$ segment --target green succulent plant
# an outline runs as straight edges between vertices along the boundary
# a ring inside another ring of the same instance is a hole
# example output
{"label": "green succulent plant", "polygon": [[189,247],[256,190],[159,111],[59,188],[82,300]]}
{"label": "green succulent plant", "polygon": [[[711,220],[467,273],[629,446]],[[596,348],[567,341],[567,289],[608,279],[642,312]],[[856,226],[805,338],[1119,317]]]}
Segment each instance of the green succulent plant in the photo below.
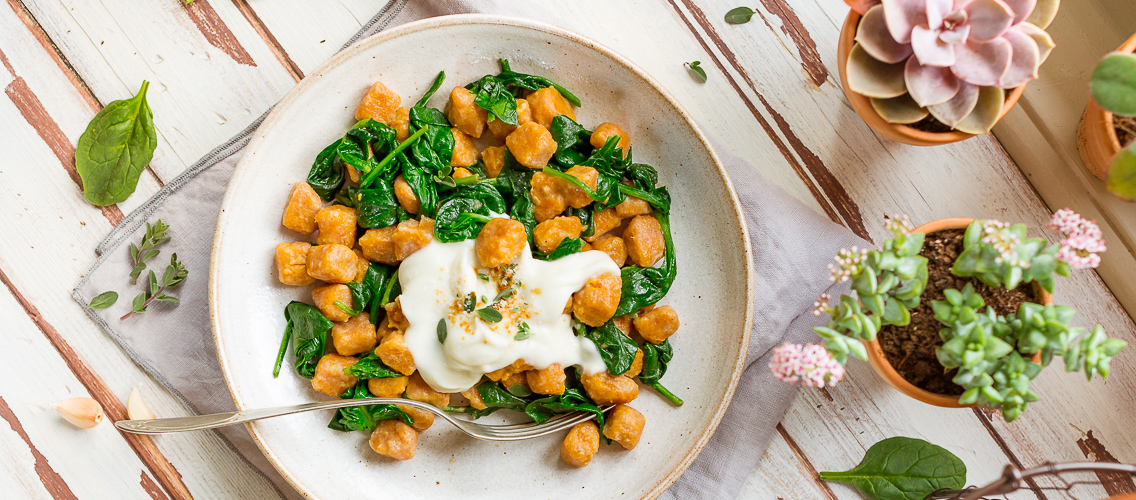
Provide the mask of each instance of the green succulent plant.
{"label": "green succulent plant", "polygon": [[963,242],[964,249],[955,262],[951,272],[959,276],[976,278],[989,286],[1013,289],[1022,283],[1036,282],[1052,294],[1055,283],[1054,273],[1066,277],[1070,276],[1070,264],[1057,258],[1057,253],[1063,247],[1058,244],[1051,244],[1043,238],[1027,238],[1025,224],[1010,225],[996,220],[976,220],[967,226]]}
{"label": "green succulent plant", "polygon": [[[1091,78],[1090,86],[1093,98],[1100,106],[1116,115],[1130,117],[1136,116],[1136,54],[1126,53],[1114,53],[1105,57],[1095,68]],[[1108,173],[1107,186],[1110,192],[1129,201],[1136,201],[1136,142],[1124,145],[1122,150],[1114,157]]]}

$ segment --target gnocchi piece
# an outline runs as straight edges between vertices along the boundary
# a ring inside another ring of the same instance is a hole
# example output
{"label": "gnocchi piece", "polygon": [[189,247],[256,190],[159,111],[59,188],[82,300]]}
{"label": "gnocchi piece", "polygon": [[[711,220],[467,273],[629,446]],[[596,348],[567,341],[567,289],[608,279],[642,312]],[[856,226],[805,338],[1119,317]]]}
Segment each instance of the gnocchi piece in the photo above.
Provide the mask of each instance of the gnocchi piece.
{"label": "gnocchi piece", "polygon": [[645,418],[639,411],[623,404],[618,404],[607,415],[603,432],[604,436],[619,443],[627,450],[631,450],[636,447],[640,439],[645,423]]}
{"label": "gnocchi piece", "polygon": [[632,196],[627,196],[624,201],[615,206],[616,214],[623,218],[630,218],[639,215],[646,215],[650,214],[652,209],[650,204],[643,199]]}
{"label": "gnocchi piece", "polygon": [[617,236],[607,235],[603,235],[592,243],[593,249],[604,252],[614,261],[616,265],[622,268],[625,264],[627,259],[627,251],[623,239]]}
{"label": "gnocchi piece", "polygon": [[410,375],[406,391],[406,397],[413,400],[429,403],[439,408],[444,408],[449,405],[450,399],[450,394],[436,391],[426,383],[419,373],[415,373]]}
{"label": "gnocchi piece", "polygon": [[620,300],[622,283],[620,275],[610,274],[604,274],[588,281],[581,290],[577,291],[573,296],[573,312],[578,320],[590,326],[599,327],[612,318]]}
{"label": "gnocchi piece", "polygon": [[312,289],[311,296],[315,305],[326,318],[334,322],[341,322],[346,321],[351,318],[348,314],[334,304],[338,301],[346,305],[350,306],[352,302],[352,297],[350,289],[346,285],[340,284],[326,284]]}
{"label": "gnocchi piece", "polygon": [[553,363],[547,367],[540,369],[531,370],[524,372],[528,386],[533,393],[548,395],[558,395],[563,394],[566,388],[566,376],[563,367],[558,363]]}
{"label": "gnocchi piece", "polygon": [[482,266],[489,268],[494,268],[507,265],[520,255],[524,249],[527,242],[527,234],[522,223],[513,219],[493,218],[480,231],[475,242],[475,251]]}
{"label": "gnocchi piece", "polygon": [[433,239],[433,232],[434,220],[423,216],[421,220],[410,219],[399,223],[392,236],[395,256],[398,261],[404,260],[412,254],[428,245]]}
{"label": "gnocchi piece", "polygon": [[409,136],[409,108],[404,107],[400,107],[396,109],[392,123],[388,124],[396,131],[396,138],[399,142],[406,140]]}
{"label": "gnocchi piece", "polygon": [[518,360],[509,365],[485,374],[486,377],[492,381],[501,381],[513,375],[524,371],[533,369],[533,367],[523,360]]}
{"label": "gnocchi piece", "polygon": [[677,313],[674,308],[668,305],[652,309],[646,312],[640,313],[634,322],[637,331],[645,340],[654,344],[660,344],[676,332],[680,325]]}
{"label": "gnocchi piece", "polygon": [[642,371],[643,365],[644,353],[641,348],[637,348],[637,351],[629,370],[622,375],[632,379],[633,379],[639,375]]}
{"label": "gnocchi piece", "polygon": [[535,219],[539,222],[546,221],[564,212],[568,206],[566,194],[559,183],[560,179],[542,172],[537,172],[532,176],[530,193],[533,203]]}
{"label": "gnocchi piece", "polygon": [[279,280],[282,284],[296,286],[305,286],[315,283],[316,280],[307,274],[307,255],[312,245],[306,242],[279,243],[275,249],[275,259]]}
{"label": "gnocchi piece", "polygon": [[532,112],[527,100],[521,99],[516,99],[516,110],[518,118],[517,126],[510,125],[499,119],[495,119],[488,122],[488,128],[494,135],[500,138],[505,138],[518,126],[532,121]]}
{"label": "gnocchi piece", "polygon": [[394,121],[396,111],[400,106],[402,98],[385,86],[382,82],[376,81],[372,87],[364,97],[355,111],[355,119],[359,121],[370,118],[388,125]]}
{"label": "gnocchi piece", "polygon": [[396,230],[396,225],[383,228],[375,229],[369,229],[357,240],[364,257],[368,260],[389,265],[396,265],[401,261],[396,258],[393,236]]}
{"label": "gnocchi piece", "polygon": [[548,162],[556,151],[557,145],[548,130],[534,122],[530,122],[520,126],[506,137],[506,147],[517,161],[522,165],[529,168],[539,170],[546,166]]}
{"label": "gnocchi piece", "polygon": [[472,166],[477,160],[478,152],[471,136],[456,128],[451,128],[451,132],[454,138],[454,147],[452,152],[450,164],[456,167],[465,167]]}
{"label": "gnocchi piece", "polygon": [[453,170],[451,177],[456,180],[464,178],[474,176],[475,174],[466,168],[462,167],[458,167]]}
{"label": "gnocchi piece", "polygon": [[365,257],[361,249],[359,248],[353,248],[352,251],[357,255],[357,265],[355,275],[352,281],[362,283],[364,280],[369,267],[370,262]]}
{"label": "gnocchi piece", "polygon": [[588,465],[599,449],[599,429],[595,422],[590,420],[574,425],[563,441],[560,448],[560,455],[563,461],[575,467],[584,467]]}
{"label": "gnocchi piece", "polygon": [[480,395],[477,390],[477,384],[469,389],[461,392],[460,394],[468,400],[472,408],[479,410],[485,409],[487,408]]}
{"label": "gnocchi piece", "polygon": [[579,218],[574,216],[560,216],[538,223],[533,230],[535,244],[540,252],[548,254],[555,250],[564,239],[579,238],[584,228]]}
{"label": "gnocchi piece", "polygon": [[377,356],[389,367],[398,372],[408,376],[414,373],[416,369],[413,356],[406,345],[404,334],[400,331],[395,331],[383,338],[379,345],[374,351]]}
{"label": "gnocchi piece", "polygon": [[432,412],[408,405],[398,404],[397,407],[409,415],[413,422],[412,428],[418,432],[422,432],[430,428],[433,424],[435,415]]}
{"label": "gnocchi piece", "polygon": [[526,380],[526,372],[514,373],[505,378],[500,381],[501,386],[507,389],[509,389],[517,385],[527,385]]}
{"label": "gnocchi piece", "polygon": [[295,182],[291,191],[283,214],[282,223],[288,229],[304,234],[311,234],[317,230],[316,215],[323,207],[322,200],[310,185],[305,182]]}
{"label": "gnocchi piece", "polygon": [[449,100],[445,108],[446,117],[457,129],[475,138],[480,138],[487,126],[488,111],[474,102],[476,95],[465,87],[457,86],[451,91]]}
{"label": "gnocchi piece", "polygon": [[402,312],[401,303],[401,296],[393,301],[386,304],[383,307],[386,312],[388,326],[393,329],[404,333],[409,327],[409,321]]}
{"label": "gnocchi piece", "polygon": [[399,377],[373,378],[367,380],[367,387],[369,392],[376,397],[380,397],[393,398],[402,396],[406,389],[409,378],[405,376]]}
{"label": "gnocchi piece", "polygon": [[419,214],[420,206],[420,201],[410,185],[405,179],[403,175],[399,174],[395,179],[393,183],[393,189],[395,196],[401,207],[409,213],[415,215]]}
{"label": "gnocchi piece", "polygon": [[500,173],[504,165],[504,156],[505,146],[490,146],[481,151],[481,155],[487,177],[492,178],[496,178]]}
{"label": "gnocchi piece", "polygon": [[[585,238],[585,241],[594,242],[610,231],[618,227],[622,224],[622,219],[617,213],[615,207],[611,207],[594,213],[593,218],[593,223],[595,227],[594,234],[590,237]],[[624,244],[627,243],[625,238]]]}
{"label": "gnocchi piece", "polygon": [[617,147],[622,149],[625,158],[630,148],[630,139],[628,135],[619,125],[609,122],[605,122],[597,126],[590,137],[589,143],[595,148],[602,148],[610,137],[619,136]]}
{"label": "gnocchi piece", "polygon": [[627,249],[628,255],[635,264],[641,267],[651,267],[664,255],[665,249],[664,236],[659,222],[653,217],[646,215],[641,215],[633,218],[624,231],[623,236]]}
{"label": "gnocchi piece", "polygon": [[[565,193],[565,198],[568,206],[575,208],[582,208],[587,206],[593,202],[592,198],[581,189],[565,179],[557,179],[561,184]],[[591,189],[595,190],[598,180],[598,173],[593,167],[575,165],[564,172],[575,177]]]}
{"label": "gnocchi piece", "polygon": [[317,237],[317,245],[339,244],[349,248],[355,245],[357,226],[357,209],[340,205],[332,205],[322,209],[316,214],[316,219],[319,230]]}
{"label": "gnocchi piece", "polygon": [[355,277],[358,263],[358,257],[347,245],[331,244],[314,246],[309,249],[307,259],[307,273],[313,278],[330,283],[347,283]]}
{"label": "gnocchi piece", "polygon": [[337,397],[355,386],[358,380],[355,376],[346,374],[345,370],[357,363],[357,358],[330,353],[322,356],[318,362],[312,380],[313,390],[330,396]]}
{"label": "gnocchi piece", "polygon": [[586,394],[598,405],[626,404],[634,400],[638,395],[639,390],[638,385],[635,381],[622,375],[612,375],[605,371],[601,371],[594,374],[585,374],[580,377]]}
{"label": "gnocchi piece", "polygon": [[409,460],[415,456],[418,432],[398,419],[389,419],[378,422],[369,440],[370,447],[378,454],[402,461]]}
{"label": "gnocchi piece", "polygon": [[333,325],[330,333],[333,346],[338,354],[345,356],[350,356],[374,350],[378,342],[375,325],[372,325],[368,312],[363,312],[357,315],[350,317],[347,321]]}
{"label": "gnocchi piece", "polygon": [[574,120],[575,116],[572,105],[553,87],[546,87],[535,91],[528,95],[526,99],[531,109],[533,122],[545,128],[549,128],[554,117],[560,115],[565,115]]}

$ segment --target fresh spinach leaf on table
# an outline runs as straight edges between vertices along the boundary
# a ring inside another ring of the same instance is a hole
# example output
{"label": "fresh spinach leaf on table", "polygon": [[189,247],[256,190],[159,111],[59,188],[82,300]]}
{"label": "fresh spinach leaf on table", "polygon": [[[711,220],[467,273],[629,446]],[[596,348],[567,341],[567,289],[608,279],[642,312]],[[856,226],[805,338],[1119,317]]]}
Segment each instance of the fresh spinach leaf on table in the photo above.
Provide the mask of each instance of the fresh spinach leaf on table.
{"label": "fresh spinach leaf on table", "polygon": [[316,307],[294,300],[285,307],[286,327],[274,369],[274,377],[278,375],[287,346],[292,343],[295,357],[295,367],[299,375],[309,379],[314,378],[315,368],[326,349],[327,343],[327,335],[333,325]]}
{"label": "fresh spinach leaf on table", "polygon": [[374,378],[394,378],[404,376],[400,373],[390,368],[382,362],[380,358],[371,351],[358,360],[355,364],[344,370],[345,374],[357,377],[361,381]]}
{"label": "fresh spinach leaf on table", "polygon": [[152,112],[146,99],[149,82],[144,80],[136,96],[129,99],[113,101],[97,113],[78,140],[75,152],[75,168],[81,179],[85,198],[95,206],[110,205],[124,201],[135,191],[139,177],[151,160],[157,144]]}
{"label": "fresh spinach leaf on table", "polygon": [[[399,419],[407,425],[413,425],[413,418],[393,404],[382,404],[342,408],[337,410],[327,428],[343,432],[358,431],[369,431],[374,429],[379,421],[390,419]],[[365,382],[360,382],[353,388],[340,395],[340,399],[362,399],[374,396],[368,390]]]}
{"label": "fresh spinach leaf on table", "polygon": [[938,489],[961,489],[966,483],[966,468],[964,463],[948,450],[923,440],[905,437],[892,437],[878,442],[869,448],[860,464],[851,470],[842,472],[819,472],[820,479],[827,481],[838,481],[853,484],[874,500],[922,500]]}

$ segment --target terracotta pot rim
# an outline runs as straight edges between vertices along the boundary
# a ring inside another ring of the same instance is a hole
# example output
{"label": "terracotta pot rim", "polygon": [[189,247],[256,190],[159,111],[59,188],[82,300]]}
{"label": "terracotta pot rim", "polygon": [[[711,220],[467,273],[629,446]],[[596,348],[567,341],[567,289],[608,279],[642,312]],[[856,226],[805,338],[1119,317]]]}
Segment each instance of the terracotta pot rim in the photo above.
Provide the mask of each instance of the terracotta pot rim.
{"label": "terracotta pot rim", "polygon": [[[929,146],[953,143],[971,138],[976,135],[959,131],[941,132],[927,132],[905,125],[888,123],[876,113],[870,102],[869,98],[853,91],[848,87],[847,78],[846,61],[853,45],[861,15],[854,10],[850,10],[842,27],[838,43],[838,68],[843,90],[852,107],[869,126],[882,135],[896,141],[917,146]],[[1010,92],[998,117],[998,122],[1014,107],[1024,92],[1026,84],[1023,84]]]}
{"label": "terracotta pot rim", "polygon": [[[1122,149],[1114,124],[1114,114],[1097,104],[1090,92],[1089,101],[1089,106],[1094,107],[1102,114],[1105,127],[1105,137],[1108,142],[1109,149],[1113,156]],[[1113,52],[1128,53],[1136,53],[1136,34],[1134,34]]]}
{"label": "terracotta pot rim", "polygon": [[[888,361],[877,339],[862,341],[867,348],[869,361],[875,372],[888,384],[902,393],[912,398],[935,406],[947,408],[970,408],[978,405],[973,404],[963,405],[958,402],[958,396],[945,395],[931,392],[918,387],[904,379]],[[971,218],[947,218],[929,222],[915,228],[911,233],[923,233],[927,234],[950,229],[964,229],[975,219]],[[1053,303],[1052,295],[1040,287],[1037,283],[1033,283],[1034,290],[1043,305],[1048,305]],[[1040,352],[1035,354],[1032,360],[1036,363],[1040,361]]]}

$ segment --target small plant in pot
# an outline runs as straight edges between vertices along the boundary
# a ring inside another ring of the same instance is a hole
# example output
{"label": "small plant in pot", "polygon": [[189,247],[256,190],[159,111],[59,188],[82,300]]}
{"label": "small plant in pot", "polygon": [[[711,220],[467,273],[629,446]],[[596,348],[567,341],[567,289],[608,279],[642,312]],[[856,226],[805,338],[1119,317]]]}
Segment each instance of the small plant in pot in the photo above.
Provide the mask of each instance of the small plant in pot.
{"label": "small plant in pot", "polygon": [[1136,201],[1136,53],[1136,34],[1117,51],[1107,56],[1097,65],[1093,72],[1090,85],[1092,98],[1087,106],[1078,130],[1078,144],[1081,155],[1086,165],[1098,177],[1106,181],[1109,192],[1127,201]]}
{"label": "small plant in pot", "polygon": [[1015,420],[1039,396],[1029,389],[1030,382],[1057,357],[1062,357],[1067,371],[1082,371],[1090,381],[1096,376],[1107,377],[1111,360],[1127,343],[1106,337],[1100,325],[1088,332],[1069,324],[1076,312],[1070,307],[1051,303],[1057,276],[1069,277],[1073,269],[1096,267],[1105,248],[1099,228],[1070,210],[1060,210],[1048,226],[1064,234],[1059,244],[1027,236],[1024,224],[1011,225],[995,220],[945,219],[913,229],[906,218],[891,218],[886,225],[895,237],[883,242],[880,250],[842,250],[830,267],[833,282],[851,282],[852,295],[844,294],[834,303],[825,295],[818,300],[814,313],[831,315],[825,326],[814,328],[834,361],[845,364],[849,355],[868,360],[887,382],[905,394],[928,403],[948,407],[978,406],[1000,410],[1006,422]]}
{"label": "small plant in pot", "polygon": [[1060,0],[846,0],[852,8],[840,35],[838,62],[844,92],[855,110],[874,130],[898,142],[926,146],[956,142],[987,132],[1011,109],[1023,92],[1027,82],[1038,77],[1038,69],[1055,45],[1045,30],[1056,14]]}

